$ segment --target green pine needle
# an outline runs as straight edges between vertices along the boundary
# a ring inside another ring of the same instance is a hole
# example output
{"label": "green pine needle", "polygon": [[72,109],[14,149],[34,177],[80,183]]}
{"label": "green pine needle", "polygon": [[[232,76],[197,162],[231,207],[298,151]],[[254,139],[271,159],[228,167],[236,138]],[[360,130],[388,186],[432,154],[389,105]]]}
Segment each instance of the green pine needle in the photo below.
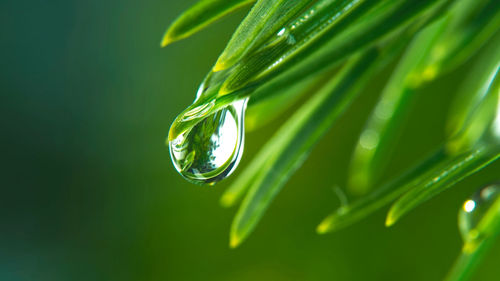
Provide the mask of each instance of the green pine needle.
{"label": "green pine needle", "polygon": [[255,2],[255,0],[200,0],[198,3],[191,7],[179,16],[170,26],[166,32],[161,42],[161,46],[164,47],[174,42],[188,37],[205,28],[219,19],[235,11],[240,8]]}

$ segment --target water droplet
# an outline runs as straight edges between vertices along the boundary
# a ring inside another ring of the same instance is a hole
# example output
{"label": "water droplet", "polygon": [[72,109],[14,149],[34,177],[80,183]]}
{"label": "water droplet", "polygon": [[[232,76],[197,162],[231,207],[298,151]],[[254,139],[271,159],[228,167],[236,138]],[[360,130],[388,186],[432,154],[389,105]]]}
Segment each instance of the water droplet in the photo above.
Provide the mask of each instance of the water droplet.
{"label": "water droplet", "polygon": [[484,217],[491,209],[491,208],[500,198],[500,184],[490,184],[474,193],[472,197],[466,200],[460,209],[458,221],[461,234],[464,241],[470,241],[478,238],[480,234],[477,228]]}
{"label": "water droplet", "polygon": [[[203,184],[214,184],[219,181],[230,175],[237,166],[243,152],[244,136],[244,116],[248,98],[237,101],[226,107],[208,116],[198,123],[193,127],[180,135],[169,143],[170,152],[173,163],[175,167],[180,174],[191,182]],[[203,105],[194,114],[199,116],[199,114],[209,112]]]}

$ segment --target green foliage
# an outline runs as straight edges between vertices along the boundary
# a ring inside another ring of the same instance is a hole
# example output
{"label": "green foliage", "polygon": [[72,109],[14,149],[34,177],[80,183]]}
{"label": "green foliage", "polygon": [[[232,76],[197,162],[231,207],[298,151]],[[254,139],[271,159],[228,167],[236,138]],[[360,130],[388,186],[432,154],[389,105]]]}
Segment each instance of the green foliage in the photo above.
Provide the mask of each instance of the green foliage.
{"label": "green foliage", "polygon": [[280,190],[291,174],[299,167],[312,147],[331,125],[347,107],[360,91],[368,76],[373,70],[373,65],[377,56],[374,51],[368,53],[362,58],[349,64],[305,104],[297,111],[269,141],[260,158],[256,158],[258,162],[259,169],[254,169],[255,173],[245,177],[246,181],[236,183],[238,187],[249,186],[249,190],[234,220],[231,231],[230,246],[235,247],[243,241],[253,229],[265,211],[272,200]]}
{"label": "green foliage", "polygon": [[[392,225],[409,211],[498,159],[500,155],[500,59],[500,4],[495,0],[416,0],[394,1],[332,0],[305,1],[258,0],[240,25],[202,84],[203,90],[196,101],[175,120],[168,135],[171,140],[200,122],[203,116],[186,119],[186,115],[200,108],[206,109],[208,115],[227,106],[236,100],[250,97],[248,123],[253,128],[284,111],[300,96],[308,94],[307,100],[282,126],[234,181],[221,198],[222,206],[231,206],[244,198],[231,226],[230,245],[235,247],[248,237],[293,172],[298,169],[313,147],[364,88],[382,66],[395,61],[395,67],[356,145],[347,179],[349,191],[362,196],[348,205],[341,206],[317,226],[318,234],[335,231],[353,223],[394,201],[387,217],[386,225]],[[411,101],[417,91],[432,81],[455,69],[473,57],[475,65],[453,103],[448,120],[447,138],[435,152],[417,162],[414,167],[391,180],[380,177],[391,154],[391,148],[411,108]],[[215,19],[249,1],[228,1],[226,6],[216,1],[202,1],[179,18],[167,33],[178,34],[178,39],[187,36]],[[492,222],[484,230],[495,234],[459,259],[448,280],[464,280],[470,273],[471,264],[478,261],[498,232]]]}

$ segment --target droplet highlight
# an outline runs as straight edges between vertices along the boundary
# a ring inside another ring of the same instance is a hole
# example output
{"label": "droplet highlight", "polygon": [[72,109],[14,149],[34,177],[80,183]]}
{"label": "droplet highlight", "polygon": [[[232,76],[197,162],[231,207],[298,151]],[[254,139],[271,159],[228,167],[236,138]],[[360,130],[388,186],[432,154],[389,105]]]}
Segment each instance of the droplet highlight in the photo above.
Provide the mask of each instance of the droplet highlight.
{"label": "droplet highlight", "polygon": [[485,217],[490,216],[494,212],[500,213],[500,190],[500,183],[488,185],[474,193],[470,198],[465,201],[460,209],[458,218],[459,228],[462,237],[465,242],[469,242],[478,239],[483,235],[481,226],[484,222]]}
{"label": "droplet highlight", "polygon": [[[243,152],[244,140],[244,117],[248,98],[234,102],[228,106],[206,117],[201,121],[169,142],[169,147],[172,161],[177,171],[185,178],[193,183],[202,184],[214,184],[230,175],[234,170],[238,164]],[[192,112],[196,117],[207,113],[213,105],[207,104],[201,106]]]}

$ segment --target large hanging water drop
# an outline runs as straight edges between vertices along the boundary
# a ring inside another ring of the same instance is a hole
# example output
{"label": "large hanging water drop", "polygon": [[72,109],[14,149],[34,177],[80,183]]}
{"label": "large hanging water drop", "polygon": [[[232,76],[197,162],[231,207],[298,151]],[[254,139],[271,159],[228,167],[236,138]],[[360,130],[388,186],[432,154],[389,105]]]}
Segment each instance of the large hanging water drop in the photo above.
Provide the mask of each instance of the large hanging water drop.
{"label": "large hanging water drop", "polygon": [[[183,177],[192,182],[200,184],[214,184],[228,176],[232,173],[238,164],[243,151],[244,141],[244,116],[248,98],[235,102],[224,108],[206,117],[191,128],[169,142],[170,153],[174,165],[176,169]],[[212,104],[208,103],[192,110],[183,116],[189,120],[193,116],[198,117],[205,114],[211,109]]]}
{"label": "large hanging water drop", "polygon": [[459,217],[458,219],[459,227],[463,240],[466,242],[477,239],[483,234],[481,228],[482,228],[481,224],[485,223],[485,218],[494,215],[500,215],[493,212],[500,213],[500,184],[496,184],[491,184],[477,191],[472,197],[465,201],[459,212]]}

